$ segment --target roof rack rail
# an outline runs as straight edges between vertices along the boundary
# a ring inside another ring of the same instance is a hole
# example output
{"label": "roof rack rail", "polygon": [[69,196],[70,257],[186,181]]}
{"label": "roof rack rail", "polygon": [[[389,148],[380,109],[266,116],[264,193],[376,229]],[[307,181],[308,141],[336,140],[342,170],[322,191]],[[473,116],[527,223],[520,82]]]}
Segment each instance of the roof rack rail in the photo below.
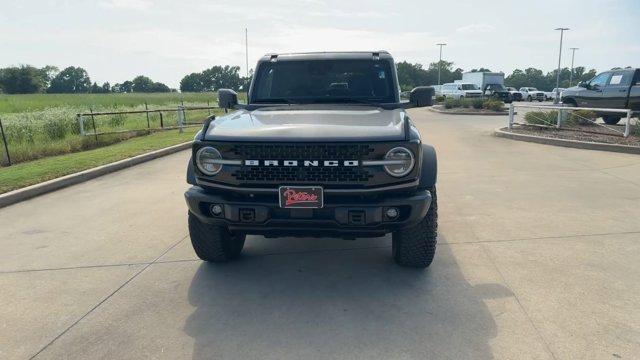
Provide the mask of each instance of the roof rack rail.
{"label": "roof rack rail", "polygon": [[270,61],[272,62],[276,62],[278,57],[278,54],[271,54],[270,57]]}

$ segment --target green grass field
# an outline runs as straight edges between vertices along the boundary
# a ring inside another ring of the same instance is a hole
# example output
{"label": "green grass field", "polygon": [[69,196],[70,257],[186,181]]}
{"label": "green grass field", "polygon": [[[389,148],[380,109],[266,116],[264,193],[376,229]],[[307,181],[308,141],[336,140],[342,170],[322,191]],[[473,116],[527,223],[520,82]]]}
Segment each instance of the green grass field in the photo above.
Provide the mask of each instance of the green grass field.
{"label": "green grass field", "polygon": [[0,115],[4,114],[30,112],[52,108],[69,107],[84,109],[83,111],[89,111],[90,106],[96,109],[119,107],[136,107],[144,104],[145,100],[149,106],[156,105],[178,104],[182,101],[189,103],[206,104],[208,100],[213,105],[217,100],[217,95],[214,93],[113,93],[109,94],[37,94],[15,95],[4,95],[0,94]]}
{"label": "green grass field", "polygon": [[91,150],[26,162],[8,167],[0,168],[0,193],[3,193],[91,168],[113,162],[158,149],[192,140],[194,135],[198,128],[187,128],[184,133],[180,133],[176,130],[165,131],[141,136],[115,144]]}
{"label": "green grass field", "polygon": [[[64,154],[84,151],[126,140],[139,135],[148,133],[147,128],[160,129],[160,115],[152,112],[147,120],[146,114],[108,115],[82,118],[85,132],[90,133],[96,132],[100,134],[97,139],[93,136],[81,136],[79,123],[76,118],[77,113],[126,111],[145,110],[145,101],[149,109],[171,109],[162,113],[163,126],[168,127],[177,126],[177,109],[179,105],[190,106],[215,106],[217,98],[215,93],[132,93],[128,94],[40,94],[18,95],[0,95],[0,114],[8,144],[12,162],[19,163]],[[220,109],[211,112],[207,110],[186,111],[186,119],[188,123],[199,123],[211,113],[220,114]],[[0,149],[0,164],[6,165],[4,149]]]}

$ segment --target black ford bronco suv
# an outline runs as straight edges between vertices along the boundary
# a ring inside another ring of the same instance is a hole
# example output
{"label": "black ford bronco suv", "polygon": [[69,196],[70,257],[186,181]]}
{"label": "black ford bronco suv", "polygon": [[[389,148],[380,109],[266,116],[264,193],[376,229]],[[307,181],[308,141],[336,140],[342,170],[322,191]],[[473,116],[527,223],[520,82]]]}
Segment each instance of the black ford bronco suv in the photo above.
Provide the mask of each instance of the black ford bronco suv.
{"label": "black ford bronco suv", "polygon": [[222,88],[218,94],[219,107],[236,110],[218,118],[210,117],[195,137],[186,180],[193,186],[184,194],[189,208],[188,220],[190,236],[196,254],[203,260],[217,262],[232,260],[240,255],[246,235],[323,237],[330,236],[351,239],[358,237],[379,237],[392,232],[392,254],[398,265],[427,268],[433,260],[437,236],[436,155],[433,147],[422,143],[419,133],[404,109],[432,105],[434,88],[418,86],[409,93],[409,101],[401,101],[395,65],[389,52],[374,52],[303,53],[299,54],[269,54],[260,59],[249,90],[247,104],[239,104],[236,93]]}

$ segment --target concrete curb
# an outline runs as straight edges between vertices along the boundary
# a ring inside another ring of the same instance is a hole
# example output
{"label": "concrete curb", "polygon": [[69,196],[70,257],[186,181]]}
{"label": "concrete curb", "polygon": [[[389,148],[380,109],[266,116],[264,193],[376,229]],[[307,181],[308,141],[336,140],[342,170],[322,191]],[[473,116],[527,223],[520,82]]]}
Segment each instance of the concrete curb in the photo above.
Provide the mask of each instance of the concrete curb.
{"label": "concrete curb", "polygon": [[122,160],[68,175],[30,186],[5,193],[0,195],[0,208],[60,189],[83,182],[151,160],[187,149],[191,147],[192,141],[187,142],[146,153]]}
{"label": "concrete curb", "polygon": [[531,135],[519,134],[506,131],[503,128],[494,130],[494,135],[498,137],[528,142],[574,148],[593,150],[635,154],[640,154],[640,147],[625,145],[590,142],[575,140],[549,138]]}
{"label": "concrete curb", "polygon": [[434,107],[429,107],[428,109],[433,112],[450,115],[459,115],[468,116],[466,115],[475,116],[508,116],[509,112],[508,111],[504,112],[488,112],[484,113],[480,112],[471,112],[467,113],[461,112],[455,112],[445,111],[433,108]]}

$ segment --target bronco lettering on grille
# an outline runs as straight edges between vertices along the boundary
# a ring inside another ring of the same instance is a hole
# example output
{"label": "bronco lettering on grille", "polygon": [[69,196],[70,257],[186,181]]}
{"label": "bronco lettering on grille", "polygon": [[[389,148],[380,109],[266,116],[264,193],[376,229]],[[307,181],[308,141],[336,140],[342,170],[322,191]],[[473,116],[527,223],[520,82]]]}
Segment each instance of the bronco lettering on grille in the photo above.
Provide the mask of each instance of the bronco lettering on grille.
{"label": "bronco lettering on grille", "polygon": [[334,160],[326,160],[322,161],[314,160],[306,160],[302,161],[294,160],[244,160],[244,166],[293,166],[316,167],[321,166],[332,167],[343,166],[348,167],[359,166],[359,160],[346,160],[342,161]]}

